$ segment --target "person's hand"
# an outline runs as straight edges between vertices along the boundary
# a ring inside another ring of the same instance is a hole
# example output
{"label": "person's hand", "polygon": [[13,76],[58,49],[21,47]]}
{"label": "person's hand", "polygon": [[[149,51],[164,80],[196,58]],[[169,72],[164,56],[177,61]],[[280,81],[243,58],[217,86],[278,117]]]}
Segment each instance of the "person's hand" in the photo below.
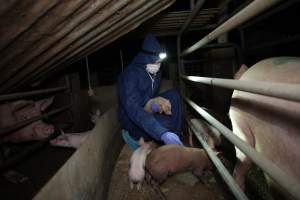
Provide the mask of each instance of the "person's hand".
{"label": "person's hand", "polygon": [[161,135],[161,140],[166,144],[175,144],[183,146],[183,144],[180,139],[175,133],[171,132],[165,132],[165,133]]}
{"label": "person's hand", "polygon": [[165,113],[166,115],[170,115],[172,114],[171,109],[171,104],[169,100],[165,98],[158,96],[160,97],[156,97],[154,100],[156,104],[157,103],[160,106],[159,113]]}
{"label": "person's hand", "polygon": [[146,104],[144,108],[146,112],[152,113],[156,113],[157,112],[161,114],[161,113],[165,113],[166,115],[170,115],[172,114],[171,109],[171,104],[169,100],[162,97],[155,97],[157,98],[150,99]]}

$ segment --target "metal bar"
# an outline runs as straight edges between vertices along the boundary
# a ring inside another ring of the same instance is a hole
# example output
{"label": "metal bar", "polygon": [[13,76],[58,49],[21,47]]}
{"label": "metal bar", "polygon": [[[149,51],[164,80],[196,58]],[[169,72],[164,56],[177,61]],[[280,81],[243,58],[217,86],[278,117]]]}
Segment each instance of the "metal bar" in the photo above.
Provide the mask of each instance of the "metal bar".
{"label": "metal bar", "polygon": [[[178,22],[182,23],[186,22],[186,18],[173,18],[175,19],[162,20],[157,22],[158,25],[155,26],[157,26],[165,24],[169,24]],[[202,17],[200,18],[194,18],[194,20],[190,23],[193,24],[193,23],[196,24],[194,23],[206,22],[212,19],[214,17]]]}
{"label": "metal bar", "polygon": [[[177,22],[165,24],[158,24],[155,26],[153,26],[153,28],[157,28],[155,29],[160,28],[180,28],[182,24],[182,22],[178,21],[180,22],[175,23]],[[209,20],[207,21],[206,21],[199,23],[193,23],[187,28],[189,29],[190,27],[201,26],[207,25]]]}
{"label": "metal bar", "polygon": [[183,60],[183,63],[186,64],[187,64],[202,63],[207,62],[210,60],[206,58],[206,59],[191,60]]}
{"label": "metal bar", "polygon": [[179,32],[180,37],[183,33],[185,31],[192,21],[196,16],[205,2],[205,0],[198,0],[196,4],[194,9],[192,11],[188,19],[187,19]]}
{"label": "metal bar", "polygon": [[[175,19],[183,19],[183,18],[185,19],[189,17],[190,16],[190,12],[188,12],[184,15],[182,15],[176,16],[178,15],[172,16],[174,15],[168,15],[168,14],[158,21],[168,20]],[[215,15],[215,13],[201,13],[201,10],[200,13],[197,13],[199,14],[194,17],[197,18],[201,18],[214,17]]]}
{"label": "metal bar", "polygon": [[278,3],[283,0],[255,0],[246,7],[240,11],[218,27],[213,31],[193,45],[182,52],[181,56],[184,56],[191,53],[204,46],[221,35],[233,29],[255,16],[261,13],[269,8],[274,5]]}
{"label": "metal bar", "polygon": [[258,17],[252,20],[247,23],[244,24],[239,28],[244,29],[257,23],[277,13],[295,4],[295,3],[299,3],[299,0],[290,0],[288,1],[284,1],[284,3],[281,3],[283,4],[279,6],[271,10],[271,11],[261,15],[261,16]]}
{"label": "metal bar", "polygon": [[234,133],[199,106],[189,99],[183,96],[183,99],[198,113],[204,118],[213,126],[219,130],[224,137],[225,137],[237,147],[272,178],[281,186],[296,199],[300,199],[300,185],[295,178],[284,172],[272,162],[266,159],[248,144],[235,135]]}
{"label": "metal bar", "polygon": [[48,144],[49,140],[53,138],[51,135],[50,137],[49,137],[38,142],[26,148],[20,152],[16,155],[8,159],[2,163],[1,162],[0,168],[0,172],[2,172],[11,167],[17,164],[26,158],[26,157],[35,152],[39,149]]}
{"label": "metal bar", "polygon": [[[204,25],[200,27],[197,27],[191,26],[187,29],[192,30],[201,30],[214,29],[216,26],[216,24],[212,24],[210,25]],[[161,27],[154,27],[150,29],[152,30],[150,31],[160,31],[167,32],[171,30],[166,30]],[[173,30],[171,31],[174,31],[180,27],[175,27],[177,28],[173,28]],[[178,31],[176,31],[176,35],[178,34]],[[175,35],[174,34],[173,32],[172,33],[171,35]],[[157,34],[159,34],[158,32]]]}
{"label": "metal bar", "polygon": [[197,124],[196,121],[190,120],[188,120],[189,125],[191,129],[194,133],[201,144],[216,167],[219,173],[232,192],[235,197],[239,200],[241,199],[245,200],[248,199],[247,197],[237,184],[233,178],[223,164],[216,155],[216,154],[209,146],[204,140],[201,135]]}
{"label": "metal bar", "polygon": [[45,89],[33,91],[27,92],[15,93],[11,94],[3,95],[0,96],[0,102],[2,101],[6,101],[16,99],[32,96],[36,95],[52,93],[53,92],[59,92],[67,89],[67,87],[57,87],[55,88]]}
{"label": "metal bar", "polygon": [[[218,8],[210,8],[208,9],[202,9],[199,14],[199,15],[206,14],[215,14],[219,12],[221,10]],[[165,15],[167,16],[177,16],[188,15],[192,12],[190,11],[173,11],[175,12],[171,12],[167,14]]]}
{"label": "metal bar", "polygon": [[44,118],[46,118],[52,115],[57,114],[66,110],[70,108],[72,106],[68,105],[58,109],[56,109],[48,113],[42,114],[42,115],[31,118],[17,123],[13,125],[3,128],[0,129],[0,138],[2,138],[14,132],[11,132],[18,129],[19,129],[31,123],[41,119]]}
{"label": "metal bar", "polygon": [[271,83],[263,81],[252,81],[236,80],[216,78],[201,77],[195,76],[187,76],[181,75],[182,78],[192,82],[201,83],[214,86],[219,86],[225,88],[233,89],[259,94],[265,95],[273,97],[278,97],[284,99],[296,101],[300,101],[300,84],[275,83]]}
{"label": "metal bar", "polygon": [[195,1],[194,0],[190,0],[190,9],[193,10],[195,6]]}

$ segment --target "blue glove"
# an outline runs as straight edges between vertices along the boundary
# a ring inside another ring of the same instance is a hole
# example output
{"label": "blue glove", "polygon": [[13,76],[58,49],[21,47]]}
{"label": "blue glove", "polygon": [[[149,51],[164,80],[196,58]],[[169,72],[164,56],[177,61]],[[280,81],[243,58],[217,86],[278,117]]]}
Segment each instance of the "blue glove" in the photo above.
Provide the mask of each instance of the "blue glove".
{"label": "blue glove", "polygon": [[154,102],[151,104],[151,109],[153,113],[155,113],[159,111],[160,107],[160,105]]}
{"label": "blue glove", "polygon": [[165,133],[161,135],[161,140],[166,144],[177,144],[183,146],[182,141],[181,143],[180,139],[175,133],[171,132],[165,132]]}

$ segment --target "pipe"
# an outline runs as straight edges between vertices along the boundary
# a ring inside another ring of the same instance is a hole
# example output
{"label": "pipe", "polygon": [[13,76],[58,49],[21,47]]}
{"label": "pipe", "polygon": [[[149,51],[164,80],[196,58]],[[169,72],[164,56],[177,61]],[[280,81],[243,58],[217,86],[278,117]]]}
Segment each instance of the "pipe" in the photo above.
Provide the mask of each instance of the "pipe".
{"label": "pipe", "polygon": [[247,92],[275,97],[281,98],[283,99],[296,101],[300,101],[300,84],[275,83],[271,83],[262,81],[252,81],[236,80],[216,78],[212,78],[193,76],[187,76],[181,75],[182,78],[192,82],[201,83],[213,86],[219,86],[225,88],[234,89]]}
{"label": "pipe", "polygon": [[278,3],[283,0],[255,0],[246,7],[240,11],[218,27],[213,31],[196,43],[182,52],[181,56],[184,56],[191,53],[204,46],[221,35],[233,29],[255,16],[261,13],[269,8],[274,5]]}
{"label": "pipe", "polygon": [[187,19],[179,32],[180,37],[191,23],[192,21],[196,16],[205,2],[205,0],[198,0],[196,4],[194,9],[192,11],[188,19]]}
{"label": "pipe", "polygon": [[189,105],[198,113],[205,119],[214,127],[218,129],[221,133],[226,138],[237,147],[272,178],[281,186],[282,186],[284,190],[291,194],[294,198],[300,200],[300,185],[295,178],[284,172],[272,162],[266,159],[248,144],[246,143],[238,137],[230,130],[225,126],[213,117],[207,112],[189,99],[183,96],[183,98],[187,103]]}
{"label": "pipe", "polygon": [[195,6],[195,1],[194,0],[190,0],[190,9],[193,10]]}
{"label": "pipe", "polygon": [[3,128],[0,129],[0,138],[2,138],[12,133],[13,133],[13,131],[21,128],[31,123],[41,119],[44,118],[46,118],[55,114],[57,114],[66,110],[70,108],[71,106],[69,105],[67,106],[65,106],[47,113],[22,121],[7,127]]}
{"label": "pipe", "polygon": [[197,122],[193,120],[189,120],[188,123],[191,129],[194,133],[201,144],[207,153],[211,160],[213,162],[219,173],[232,192],[236,199],[241,200],[239,199],[247,200],[248,198],[236,183],[235,181],[223,164],[216,155],[216,154],[209,146],[204,140],[201,135]]}
{"label": "pipe", "polygon": [[31,96],[43,94],[46,94],[54,92],[59,92],[67,89],[67,87],[58,87],[54,88],[46,89],[32,91],[28,92],[15,93],[11,94],[3,95],[0,96],[0,102],[3,101],[7,101],[15,99],[18,99]]}

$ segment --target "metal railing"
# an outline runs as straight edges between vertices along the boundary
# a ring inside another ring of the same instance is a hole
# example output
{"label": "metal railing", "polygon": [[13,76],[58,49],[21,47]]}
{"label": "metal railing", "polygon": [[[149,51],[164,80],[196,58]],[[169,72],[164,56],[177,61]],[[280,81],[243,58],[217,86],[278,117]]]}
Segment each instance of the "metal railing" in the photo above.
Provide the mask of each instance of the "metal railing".
{"label": "metal railing", "polygon": [[[180,80],[180,90],[184,99],[187,103],[189,105],[212,125],[220,131],[223,136],[224,136],[244,153],[289,193],[296,199],[300,199],[300,186],[296,179],[287,173],[282,171],[278,166],[261,155],[253,148],[238,137],[230,130],[204,110],[189,99],[185,97],[185,90],[182,80],[187,80],[196,83],[202,83],[227,88],[240,90],[260,94],[292,100],[300,101],[300,85],[296,84],[281,84],[279,83],[273,84],[261,81],[256,81],[250,85],[248,81],[242,81],[223,79],[189,76],[185,76],[182,57],[187,55],[206,45],[221,35],[233,29],[280,2],[282,0],[255,0],[238,12],[206,36],[190,47],[181,52],[181,38],[183,31],[188,27],[188,22],[179,33],[177,39],[178,68]],[[193,124],[189,123],[190,127],[220,172],[222,177],[237,199],[247,199],[247,198],[233,180],[232,178],[218,159],[216,159],[214,154],[207,144],[203,141],[201,137],[197,132],[199,132]],[[199,10],[194,11],[198,12]]]}

